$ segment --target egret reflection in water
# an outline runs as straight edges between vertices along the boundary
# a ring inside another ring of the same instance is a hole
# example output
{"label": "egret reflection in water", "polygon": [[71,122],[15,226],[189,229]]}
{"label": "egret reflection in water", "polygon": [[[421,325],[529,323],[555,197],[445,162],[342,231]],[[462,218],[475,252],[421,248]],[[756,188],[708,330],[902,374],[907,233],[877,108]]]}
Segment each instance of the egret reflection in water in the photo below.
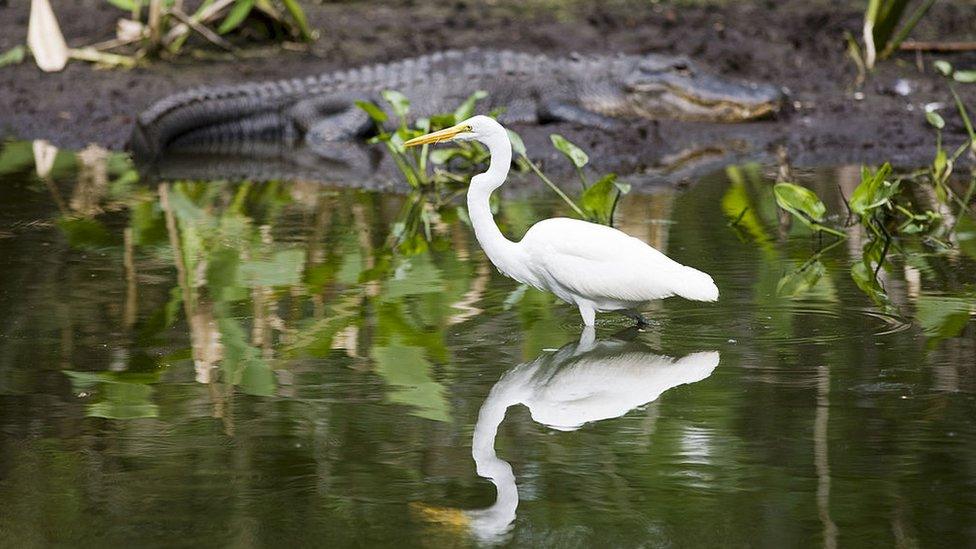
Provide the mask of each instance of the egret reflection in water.
{"label": "egret reflection in water", "polygon": [[671,388],[700,381],[710,376],[719,363],[719,353],[715,351],[693,353],[678,359],[656,353],[646,344],[636,339],[637,329],[629,329],[605,340],[596,340],[593,327],[586,327],[577,342],[565,345],[554,353],[544,353],[532,361],[515,366],[497,381],[480,409],[472,441],[472,453],[478,475],[489,480],[496,486],[497,496],[494,504],[484,509],[460,510],[421,506],[424,516],[430,521],[465,526],[474,537],[482,541],[497,541],[509,531],[515,519],[519,498],[511,464],[495,455],[495,437],[509,407],[523,403],[529,410],[533,420],[548,427],[562,431],[573,431],[588,423],[619,417],[636,408],[654,401]]}

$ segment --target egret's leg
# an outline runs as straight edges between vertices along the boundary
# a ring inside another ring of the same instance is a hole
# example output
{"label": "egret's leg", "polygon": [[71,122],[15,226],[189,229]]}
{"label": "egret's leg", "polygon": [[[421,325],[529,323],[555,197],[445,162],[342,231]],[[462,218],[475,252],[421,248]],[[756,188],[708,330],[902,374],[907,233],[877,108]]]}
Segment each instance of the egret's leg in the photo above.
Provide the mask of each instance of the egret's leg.
{"label": "egret's leg", "polygon": [[586,326],[590,327],[594,326],[595,322],[595,308],[589,305],[579,304],[579,311],[585,325]]}
{"label": "egret's leg", "polygon": [[635,321],[638,328],[642,328],[649,325],[649,321],[640,312],[632,310],[623,310],[620,312],[627,317]]}
{"label": "egret's leg", "polygon": [[576,353],[581,353],[589,351],[594,347],[595,341],[595,328],[592,326],[585,326],[580,335],[580,338],[577,346]]}

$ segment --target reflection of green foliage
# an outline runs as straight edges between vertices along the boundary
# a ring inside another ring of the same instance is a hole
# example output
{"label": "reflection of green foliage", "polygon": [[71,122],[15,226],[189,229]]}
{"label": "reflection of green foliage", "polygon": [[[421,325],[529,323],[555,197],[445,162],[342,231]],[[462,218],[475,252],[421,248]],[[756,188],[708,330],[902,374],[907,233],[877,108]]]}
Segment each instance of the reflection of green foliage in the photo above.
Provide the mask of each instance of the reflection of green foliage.
{"label": "reflection of green foliage", "polygon": [[158,416],[158,406],[151,402],[152,388],[149,384],[158,381],[158,375],[131,373],[66,371],[75,392],[96,390],[98,398],[97,402],[87,405],[87,415],[91,417],[99,417],[113,419],[134,419]]}
{"label": "reflection of green foliage", "polygon": [[0,175],[12,174],[29,168],[34,165],[34,156],[30,141],[17,141],[15,142],[4,142],[2,147],[0,147]]}
{"label": "reflection of green foliage", "polygon": [[[34,155],[32,141],[9,141],[0,143],[0,176],[23,171],[32,168],[34,164]],[[50,174],[51,179],[58,179],[66,177],[74,172],[77,164],[75,154],[70,151],[59,151],[56,156]]]}
{"label": "reflection of green foliage", "polygon": [[89,218],[62,218],[57,221],[59,227],[63,232],[67,238],[69,245],[75,248],[100,248],[112,245],[117,243],[109,232],[102,223],[95,219]]}
{"label": "reflection of green foliage", "polygon": [[884,289],[878,280],[874,271],[864,261],[860,261],[853,264],[851,268],[851,276],[856,285],[878,306],[887,312],[894,312],[894,307]]}
{"label": "reflection of green foliage", "polygon": [[[223,359],[220,366],[224,382],[242,387],[246,393],[263,396],[274,394],[275,382],[271,367],[261,356],[260,350],[249,343],[245,330],[233,312],[234,303],[251,299],[251,289],[288,287],[302,282],[306,256],[302,250],[264,242],[255,220],[271,221],[288,197],[280,192],[280,187],[274,184],[260,186],[245,184],[236,187],[229,202],[221,204],[224,196],[222,185],[176,184],[169,196],[169,203],[179,224],[179,241],[191,288],[202,285],[213,304],[213,311],[223,347]],[[170,321],[174,296],[158,324],[164,326]],[[198,265],[206,265],[204,280],[195,280]]]}
{"label": "reflection of green foliage", "polygon": [[781,277],[777,285],[777,295],[789,297],[795,297],[803,294],[814,288],[823,277],[827,268],[817,259],[815,260],[806,262],[797,269]]}
{"label": "reflection of green foliage", "polygon": [[261,358],[259,350],[247,342],[246,335],[238,322],[228,315],[216,312],[219,319],[218,324],[224,351],[224,357],[220,366],[226,383],[241,386],[246,393],[261,396],[269,396],[273,394],[275,386],[275,380],[269,364]]}
{"label": "reflection of green foliage", "polygon": [[969,320],[971,315],[976,314],[976,296],[963,297],[933,296],[923,294],[918,298],[916,316],[925,334],[930,338],[929,345],[939,340],[957,336],[962,332]]}
{"label": "reflection of green foliage", "polygon": [[421,255],[407,258],[400,262],[393,274],[384,285],[384,290],[380,297],[384,301],[399,301],[406,296],[436,293],[442,291],[445,285],[439,270],[432,262],[429,255]]}
{"label": "reflection of green foliage", "polygon": [[745,179],[739,166],[730,166],[725,170],[731,183],[722,198],[721,206],[724,214],[729,219],[732,227],[742,227],[763,250],[770,250],[772,246],[772,239],[768,234],[747,187]]}
{"label": "reflection of green foliage", "polygon": [[432,378],[432,365],[425,357],[423,348],[404,345],[397,338],[393,338],[387,345],[373,347],[371,354],[376,363],[376,371],[386,382],[395,388],[389,395],[391,402],[410,405],[417,416],[438,421],[451,421],[450,410],[445,395],[444,387]]}
{"label": "reflection of green foliage", "polygon": [[300,281],[305,259],[304,252],[299,249],[283,249],[274,252],[268,260],[249,260],[240,264],[239,279],[245,287],[274,286],[288,286],[298,284]]}
{"label": "reflection of green foliage", "polygon": [[964,214],[960,215],[955,226],[956,238],[960,250],[971,258],[976,259],[976,217],[972,214]]}

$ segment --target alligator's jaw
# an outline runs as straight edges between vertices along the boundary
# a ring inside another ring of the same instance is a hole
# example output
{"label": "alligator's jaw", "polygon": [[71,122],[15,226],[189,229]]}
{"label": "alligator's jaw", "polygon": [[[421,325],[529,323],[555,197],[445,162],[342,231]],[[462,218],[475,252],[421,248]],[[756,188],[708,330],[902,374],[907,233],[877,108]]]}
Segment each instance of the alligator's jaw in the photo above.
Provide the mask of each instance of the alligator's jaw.
{"label": "alligator's jaw", "polygon": [[780,110],[783,98],[781,92],[769,86],[752,86],[726,83],[716,79],[670,79],[628,91],[627,103],[636,115],[651,119],[666,118],[690,121],[721,122],[730,123],[761,119],[772,116]]}
{"label": "alligator's jaw", "polygon": [[741,102],[728,99],[714,99],[698,97],[683,90],[668,90],[660,95],[656,104],[650,104],[646,101],[633,101],[637,114],[647,118],[665,118],[690,121],[733,123],[766,118],[778,112],[780,105],[778,101]]}

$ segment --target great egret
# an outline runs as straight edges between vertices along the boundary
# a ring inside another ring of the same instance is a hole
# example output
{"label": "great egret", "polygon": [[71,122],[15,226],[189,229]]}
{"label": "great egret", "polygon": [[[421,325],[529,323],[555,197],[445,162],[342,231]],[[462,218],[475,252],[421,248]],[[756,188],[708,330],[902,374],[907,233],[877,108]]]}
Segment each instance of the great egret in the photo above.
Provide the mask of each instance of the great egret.
{"label": "great egret", "polygon": [[644,343],[629,336],[596,341],[593,327],[586,327],[577,342],[569,343],[553,353],[545,353],[530,362],[521,364],[506,372],[492,388],[480,409],[472,440],[472,453],[478,475],[488,479],[496,486],[497,496],[493,506],[481,509],[467,510],[417,505],[427,520],[465,526],[482,542],[498,542],[515,520],[519,499],[515,476],[511,464],[497,456],[494,445],[498,429],[510,407],[521,403],[527,407],[534,421],[560,431],[573,431],[588,423],[620,417],[632,410],[656,400],[666,391],[680,385],[691,384],[708,378],[721,361],[718,351],[698,352],[677,359],[657,354]]}
{"label": "great egret", "polygon": [[522,283],[553,293],[565,302],[576,305],[586,326],[593,326],[597,311],[621,311],[642,325],[646,322],[638,310],[650,301],[676,295],[699,301],[715,301],[718,297],[718,289],[708,274],[676,262],[644,242],[611,227],[569,218],[552,218],[534,224],[519,242],[509,241],[494,224],[489,204],[490,194],[504,183],[510,168],[513,149],[506,130],[492,118],[479,115],[468,119],[455,126],[412,139],[404,143],[407,147],[453,140],[476,140],[486,145],[490,153],[490,164],[487,171],[472,178],[467,195],[468,214],[478,241],[491,261],[500,272]]}

